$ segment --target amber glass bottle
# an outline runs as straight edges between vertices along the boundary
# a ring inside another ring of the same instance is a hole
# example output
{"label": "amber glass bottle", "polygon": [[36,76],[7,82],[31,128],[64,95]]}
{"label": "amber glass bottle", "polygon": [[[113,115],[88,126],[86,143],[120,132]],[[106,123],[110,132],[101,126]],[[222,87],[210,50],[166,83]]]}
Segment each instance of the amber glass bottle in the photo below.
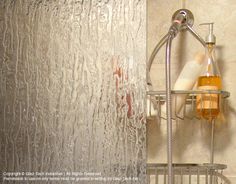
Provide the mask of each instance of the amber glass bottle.
{"label": "amber glass bottle", "polygon": [[[215,61],[214,54],[215,44],[210,43],[206,45],[206,48],[205,69],[202,75],[198,78],[197,85],[198,90],[210,91],[213,90],[221,90],[222,88],[222,83],[220,73],[216,62]],[[220,111],[220,94],[215,94],[206,93],[202,94],[198,94],[196,98],[196,111],[198,116],[207,120],[211,120],[216,118],[218,115]]]}

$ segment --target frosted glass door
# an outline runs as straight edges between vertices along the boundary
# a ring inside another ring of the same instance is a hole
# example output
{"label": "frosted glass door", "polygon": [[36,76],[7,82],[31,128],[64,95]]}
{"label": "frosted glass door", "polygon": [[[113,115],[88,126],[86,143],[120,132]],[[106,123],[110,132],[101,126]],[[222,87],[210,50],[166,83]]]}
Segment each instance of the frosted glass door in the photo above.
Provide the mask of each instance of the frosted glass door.
{"label": "frosted glass door", "polygon": [[[146,45],[146,0],[6,0],[0,0],[0,169],[3,174],[1,180],[5,183],[98,183],[98,179],[107,183],[145,183],[145,175],[146,149],[145,109]],[[16,178],[25,180],[20,182]],[[10,176],[12,172],[15,176]]]}

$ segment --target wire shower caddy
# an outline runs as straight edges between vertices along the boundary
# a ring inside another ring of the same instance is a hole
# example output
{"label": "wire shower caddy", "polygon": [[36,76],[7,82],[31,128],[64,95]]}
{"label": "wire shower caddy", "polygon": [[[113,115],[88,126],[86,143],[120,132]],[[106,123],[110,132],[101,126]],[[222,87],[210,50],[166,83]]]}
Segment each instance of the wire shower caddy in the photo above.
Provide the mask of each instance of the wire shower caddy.
{"label": "wire shower caddy", "polygon": [[[149,102],[148,106],[155,105],[157,120],[166,119],[167,123],[167,164],[147,164],[147,168],[148,180],[150,184],[154,182],[156,184],[196,184],[230,184],[230,182],[223,174],[223,170],[227,168],[227,166],[222,164],[214,164],[214,132],[215,120],[212,121],[211,131],[210,162],[205,164],[177,164],[173,163],[172,156],[173,149],[172,140],[172,120],[182,120],[186,118],[191,119],[200,119],[195,111],[196,107],[196,95],[213,94],[218,94],[221,113],[225,108],[226,100],[230,95],[228,91],[212,90],[203,90],[177,91],[171,89],[171,47],[172,41],[180,31],[187,30],[205,47],[206,43],[192,28],[194,18],[192,12],[186,9],[181,9],[176,11],[172,17],[172,24],[168,32],[155,47],[148,62],[147,83],[151,88],[150,70],[154,59],[157,53],[164,44],[166,44],[166,60],[165,65],[166,87],[166,91],[147,91],[147,97]],[[180,112],[175,109],[179,98],[185,99]],[[162,114],[162,109],[166,108],[166,113]],[[153,114],[152,112],[148,112],[147,116]]]}
{"label": "wire shower caddy", "polygon": [[[178,184],[230,184],[230,181],[223,175],[223,171],[227,168],[227,165],[214,163],[214,124],[212,124],[211,147],[210,163],[196,164],[198,163],[184,163],[172,164],[173,170],[173,183]],[[171,91],[172,99],[172,108],[174,111],[172,114],[172,120],[179,121],[186,120],[201,119],[196,113],[196,95],[212,94],[216,94],[220,95],[220,110],[223,114],[227,108],[227,99],[230,95],[230,93],[226,91],[222,91],[192,90],[187,91],[183,90],[175,90]],[[157,121],[166,120],[166,116],[163,116],[162,111],[166,106],[165,101],[166,103],[165,91],[148,91],[147,94],[147,98],[151,99],[147,105],[151,107],[154,103],[156,109],[148,108],[147,116],[151,118],[154,113]],[[157,163],[151,163],[147,165],[148,184],[167,184],[168,169],[168,165],[163,163],[155,164]],[[178,98],[183,98],[184,95],[185,100],[183,106],[179,112],[175,111]]]}

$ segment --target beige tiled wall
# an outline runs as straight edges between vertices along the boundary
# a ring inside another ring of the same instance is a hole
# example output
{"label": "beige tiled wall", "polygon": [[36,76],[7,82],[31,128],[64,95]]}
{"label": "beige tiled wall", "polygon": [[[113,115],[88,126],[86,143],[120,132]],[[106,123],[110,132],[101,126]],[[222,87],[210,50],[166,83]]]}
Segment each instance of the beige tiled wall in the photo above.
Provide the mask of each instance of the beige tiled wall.
{"label": "beige tiled wall", "polygon": [[[226,115],[226,123],[219,123],[216,129],[215,152],[215,162],[229,165],[225,173],[231,180],[236,182],[236,104],[236,87],[235,83],[236,69],[236,0],[195,0],[193,1],[186,1],[186,8],[190,9],[193,13],[195,18],[194,29],[204,38],[208,31],[207,27],[203,27],[199,26],[200,23],[209,22],[214,22],[214,30],[217,40],[217,47],[216,54],[223,79],[223,83],[224,89],[230,92],[231,94]],[[210,142],[210,125],[206,123],[202,123],[198,121],[193,121],[188,120],[173,123],[174,129],[173,133],[174,139],[174,153],[173,157],[175,162],[189,162],[202,163],[209,162]],[[178,9],[182,8],[182,2],[173,0],[148,0],[148,55],[149,57],[155,45],[167,31],[170,25],[172,14]],[[190,33],[185,32],[178,35],[173,42],[172,51],[172,82],[174,82],[185,63],[193,58],[195,53],[199,51],[204,52],[204,49],[199,42],[194,39]],[[148,162],[166,162],[166,126],[165,122],[148,121]],[[151,72],[151,76],[155,90],[159,90],[164,89],[165,80],[164,71],[164,66],[165,50],[163,47],[156,57]]]}

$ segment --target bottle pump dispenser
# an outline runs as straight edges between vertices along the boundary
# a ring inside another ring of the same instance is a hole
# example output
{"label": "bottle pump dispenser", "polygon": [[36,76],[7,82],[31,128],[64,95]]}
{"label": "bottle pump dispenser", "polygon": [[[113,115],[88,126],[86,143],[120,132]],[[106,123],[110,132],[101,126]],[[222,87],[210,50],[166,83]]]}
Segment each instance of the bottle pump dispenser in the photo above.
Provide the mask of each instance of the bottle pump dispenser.
{"label": "bottle pump dispenser", "polygon": [[[216,39],[215,35],[213,33],[213,23],[205,23],[200,25],[209,25],[209,34],[206,36],[205,40],[206,44],[205,51],[204,71],[198,79],[197,88],[200,90],[210,91],[215,90],[221,90],[222,86],[221,78],[220,74],[214,55]],[[199,94],[197,95],[196,104],[197,102],[196,107],[197,115],[200,117],[210,121],[213,119],[215,119],[218,115],[220,111],[220,96],[221,95],[217,94],[203,93],[205,94]]]}

